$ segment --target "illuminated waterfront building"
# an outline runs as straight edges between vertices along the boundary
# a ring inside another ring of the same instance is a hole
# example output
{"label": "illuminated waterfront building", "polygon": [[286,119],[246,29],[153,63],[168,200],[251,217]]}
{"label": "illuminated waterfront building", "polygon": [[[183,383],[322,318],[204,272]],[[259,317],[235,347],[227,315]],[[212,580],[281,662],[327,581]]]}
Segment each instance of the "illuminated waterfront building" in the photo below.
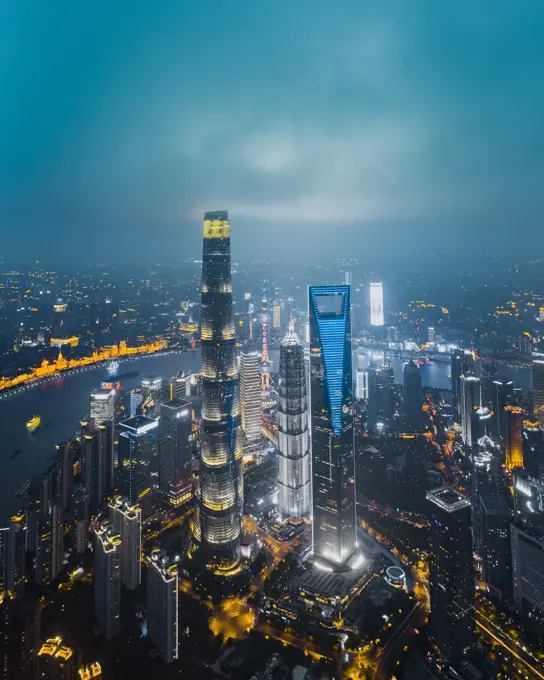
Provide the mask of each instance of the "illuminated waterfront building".
{"label": "illuminated waterfront building", "polygon": [[370,322],[371,326],[384,326],[384,314],[383,291],[383,284],[380,282],[370,282]]}
{"label": "illuminated waterfront building", "polygon": [[121,550],[121,537],[115,533],[110,525],[104,524],[97,529],[96,536],[94,567],[94,586],[95,614],[100,624],[103,636],[107,640],[112,639],[120,630]]}
{"label": "illuminated waterfront building", "polygon": [[244,454],[251,454],[258,450],[261,442],[262,409],[259,358],[258,352],[253,345],[249,344],[242,348],[240,356],[240,402],[241,428],[243,436]]}
{"label": "illuminated waterfront building", "polygon": [[119,444],[119,466],[122,472],[124,492],[132,505],[139,505],[142,512],[142,520],[146,520],[152,515],[154,510],[151,472],[157,449],[156,434],[158,426],[158,421],[144,416],[136,416],[120,423]]}
{"label": "illuminated waterfront building", "polygon": [[430,636],[434,649],[443,661],[455,663],[461,659],[466,651],[473,646],[475,639],[473,616],[475,589],[472,569],[471,505],[469,499],[455,489],[446,486],[427,492],[426,496],[431,505],[431,533],[429,543],[429,562],[430,570],[429,585],[431,612],[430,617]]}
{"label": "illuminated waterfront building", "polygon": [[178,642],[179,631],[178,612],[178,569],[175,563],[171,562],[164,551],[154,550],[149,558],[147,570],[147,598],[148,634],[152,642],[158,649],[161,657],[166,664],[179,659]]}
{"label": "illuminated waterfront building", "polygon": [[506,467],[510,470],[523,467],[523,429],[524,413],[522,408],[519,405],[515,404],[509,404],[505,407],[506,417],[506,432],[505,441]]}
{"label": "illuminated waterfront building", "polygon": [[282,519],[307,516],[310,512],[310,463],[307,380],[303,347],[296,333],[291,329],[285,336],[281,344],[278,392],[278,406],[277,410],[278,424],[277,432],[279,457],[278,463],[279,513]]}
{"label": "illuminated waterfront building", "polygon": [[159,490],[163,501],[172,507],[178,507],[191,500],[193,493],[192,466],[193,449],[192,438],[192,403],[181,399],[174,399],[161,404],[159,426]]}
{"label": "illuminated waterfront building", "polygon": [[108,421],[113,421],[115,416],[115,389],[95,389],[90,396],[89,415],[90,419],[94,421],[95,425],[100,425]]}
{"label": "illuminated waterfront building", "polygon": [[201,316],[201,377],[202,399],[201,450],[197,508],[195,514],[194,533],[202,560],[208,568],[218,573],[229,574],[239,567],[243,508],[242,436],[240,429],[240,413],[238,387],[238,367],[236,355],[232,300],[230,248],[230,227],[226,211],[205,213],[204,226]]}
{"label": "illuminated waterfront building", "polygon": [[407,431],[413,431],[421,428],[422,424],[422,413],[423,397],[421,377],[419,366],[412,360],[404,366],[403,376],[404,380],[404,405],[405,427]]}
{"label": "illuminated waterfront building", "polygon": [[356,549],[356,526],[354,488],[354,444],[353,421],[350,298],[350,288],[346,286],[310,286],[309,291],[310,325],[311,393],[311,436],[313,515],[313,546],[315,563],[339,569],[344,567]]}
{"label": "illuminated waterfront building", "polygon": [[533,398],[533,409],[535,418],[539,421],[541,427],[544,429],[544,352],[538,351],[532,351],[532,358]]}
{"label": "illuminated waterfront building", "polygon": [[466,375],[462,374],[460,378],[460,412],[463,443],[470,448],[476,443],[476,439],[472,436],[473,416],[474,411],[481,406],[481,391],[480,380],[476,377],[472,375]]}
{"label": "illuminated waterfront building", "polygon": [[142,388],[142,397],[141,406],[146,416],[150,418],[158,418],[160,411],[160,406],[162,399],[162,378],[155,376],[148,376],[142,380],[141,386]]}
{"label": "illuminated waterfront building", "polygon": [[141,511],[139,507],[131,505],[126,498],[116,495],[109,504],[110,521],[113,528],[113,532],[121,537],[121,581],[128,589],[133,590],[141,583]]}

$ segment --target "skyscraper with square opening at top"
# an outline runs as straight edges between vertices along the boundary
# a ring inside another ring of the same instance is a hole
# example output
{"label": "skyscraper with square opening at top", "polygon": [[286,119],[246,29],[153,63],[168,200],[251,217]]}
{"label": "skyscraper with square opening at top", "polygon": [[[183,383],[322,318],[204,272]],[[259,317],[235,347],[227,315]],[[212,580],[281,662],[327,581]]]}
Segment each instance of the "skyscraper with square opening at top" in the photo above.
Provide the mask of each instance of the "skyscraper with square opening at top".
{"label": "skyscraper with square opening at top", "polygon": [[355,485],[352,380],[350,286],[310,286],[309,291],[310,331],[312,475],[313,535],[314,561],[316,565],[337,570],[348,568],[348,563],[356,550],[356,514],[354,494]]}

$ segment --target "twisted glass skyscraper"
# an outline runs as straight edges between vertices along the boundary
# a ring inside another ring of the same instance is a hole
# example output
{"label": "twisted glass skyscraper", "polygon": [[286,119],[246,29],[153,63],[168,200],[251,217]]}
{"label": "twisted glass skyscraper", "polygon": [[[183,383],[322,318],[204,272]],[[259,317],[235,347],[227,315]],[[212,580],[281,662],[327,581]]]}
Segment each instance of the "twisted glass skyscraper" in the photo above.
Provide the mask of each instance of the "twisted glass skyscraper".
{"label": "twisted glass skyscraper", "polygon": [[307,385],[304,351],[301,342],[294,331],[289,331],[283,339],[280,351],[279,384],[278,389],[278,439],[279,459],[278,476],[279,498],[279,512],[282,518],[301,517],[310,514],[310,468]]}
{"label": "twisted glass skyscraper", "polygon": [[205,213],[204,225],[201,313],[201,375],[202,397],[201,457],[194,530],[201,557],[206,567],[219,574],[228,575],[238,568],[240,558],[240,545],[242,529],[243,497],[242,445],[238,391],[238,370],[235,346],[235,328],[233,320],[230,245],[230,228],[227,211]]}
{"label": "twisted glass skyscraper", "polygon": [[313,286],[309,288],[310,334],[312,458],[313,528],[314,559],[316,563],[338,569],[346,568],[346,564],[356,549],[356,524],[354,490],[355,486],[351,341],[350,286]]}

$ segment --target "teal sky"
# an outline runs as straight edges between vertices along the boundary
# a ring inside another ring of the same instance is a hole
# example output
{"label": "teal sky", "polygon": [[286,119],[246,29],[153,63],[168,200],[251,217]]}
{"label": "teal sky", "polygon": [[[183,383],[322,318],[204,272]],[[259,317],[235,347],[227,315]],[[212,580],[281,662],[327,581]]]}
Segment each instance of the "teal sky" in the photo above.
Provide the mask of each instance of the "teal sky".
{"label": "teal sky", "polygon": [[3,250],[7,256],[71,256],[75,259],[129,256],[135,258],[198,254],[203,211],[228,208],[238,255],[284,254],[287,246],[295,255],[328,253],[358,255],[428,251],[541,255],[544,207],[544,3],[473,0],[340,0],[206,0],[114,1],[8,0],[0,4],[0,223]]}

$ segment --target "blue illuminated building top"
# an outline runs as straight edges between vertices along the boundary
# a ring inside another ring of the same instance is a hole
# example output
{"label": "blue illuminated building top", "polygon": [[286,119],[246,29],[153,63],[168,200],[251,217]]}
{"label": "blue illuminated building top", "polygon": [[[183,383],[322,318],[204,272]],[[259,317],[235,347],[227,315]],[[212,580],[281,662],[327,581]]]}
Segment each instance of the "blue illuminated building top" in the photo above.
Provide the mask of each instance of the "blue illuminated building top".
{"label": "blue illuminated building top", "polygon": [[316,320],[325,373],[325,382],[330,411],[331,425],[334,435],[340,435],[342,431],[342,412],[345,378],[344,374],[346,342],[349,331],[350,286],[313,286],[309,288],[311,308]]}

